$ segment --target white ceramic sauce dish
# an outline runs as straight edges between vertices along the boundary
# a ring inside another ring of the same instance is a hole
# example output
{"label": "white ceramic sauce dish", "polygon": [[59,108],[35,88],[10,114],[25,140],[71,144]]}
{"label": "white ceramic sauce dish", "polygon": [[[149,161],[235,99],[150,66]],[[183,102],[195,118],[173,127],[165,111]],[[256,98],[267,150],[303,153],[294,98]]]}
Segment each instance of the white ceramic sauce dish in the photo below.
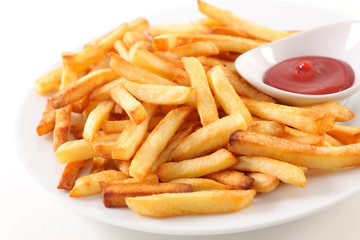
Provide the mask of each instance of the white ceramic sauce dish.
{"label": "white ceramic sauce dish", "polygon": [[[298,106],[316,104],[331,101],[341,102],[352,95],[357,92],[360,87],[360,21],[350,21],[332,24],[302,32],[287,37],[264,45],[249,51],[239,56],[235,62],[236,69],[244,79],[257,89],[273,97],[281,103]],[[339,92],[330,94],[316,95],[301,94],[289,92],[275,88],[263,83],[263,77],[267,70],[278,63],[288,59],[302,56],[320,56],[333,58],[347,62],[351,66],[354,71],[355,77],[353,85],[349,88]]]}

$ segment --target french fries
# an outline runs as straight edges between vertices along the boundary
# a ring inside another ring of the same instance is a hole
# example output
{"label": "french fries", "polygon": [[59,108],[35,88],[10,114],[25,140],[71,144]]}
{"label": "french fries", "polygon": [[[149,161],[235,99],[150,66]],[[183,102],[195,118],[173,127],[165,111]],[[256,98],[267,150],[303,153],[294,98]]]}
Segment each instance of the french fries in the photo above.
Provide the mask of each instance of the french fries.
{"label": "french fries", "polygon": [[205,18],[187,23],[150,25],[143,17],[121,25],[117,28],[85,45],[83,49],[74,53],[66,52],[62,54],[62,66],[35,80],[35,91],[42,95],[52,93],[36,130],[39,137],[53,131],[53,145],[57,162],[65,165],[57,187],[69,192],[70,197],[83,197],[101,193],[105,207],[127,207],[138,214],[154,217],[168,217],[181,215],[226,213],[237,211],[249,205],[257,194],[275,191],[281,182],[295,185],[305,188],[308,183],[306,172],[309,168],[335,169],[360,166],[360,128],[334,123],[350,121],[355,115],[350,109],[334,102],[302,107],[295,107],[277,104],[276,100],[248,84],[236,71],[234,61],[241,54],[249,50],[295,33],[291,31],[277,31],[246,20],[226,10],[198,1],[198,9],[205,14]]}

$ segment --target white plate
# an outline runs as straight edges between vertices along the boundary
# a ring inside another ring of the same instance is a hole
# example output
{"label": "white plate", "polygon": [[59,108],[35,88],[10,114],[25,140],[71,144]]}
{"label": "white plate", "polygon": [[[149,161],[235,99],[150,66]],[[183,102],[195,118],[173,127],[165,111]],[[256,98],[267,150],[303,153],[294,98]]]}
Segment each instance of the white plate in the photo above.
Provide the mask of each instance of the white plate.
{"label": "white plate", "polygon": [[[21,154],[22,162],[29,173],[44,190],[58,201],[75,210],[92,218],[111,224],[135,230],[157,233],[184,235],[201,235],[239,232],[262,228],[286,222],[312,214],[340,201],[352,195],[360,190],[360,168],[337,171],[311,171],[307,174],[308,180],[308,186],[304,189],[293,185],[283,184],[273,192],[268,194],[258,194],[253,203],[245,209],[235,213],[226,214],[195,216],[187,216],[164,219],[156,219],[140,216],[127,209],[108,209],[103,206],[100,196],[95,196],[79,198],[70,198],[67,193],[56,188],[60,176],[64,166],[57,163],[52,149],[51,134],[41,137],[36,136],[35,130],[45,105],[45,98],[37,95],[31,91],[25,98],[17,120],[17,128],[18,150]],[[218,4],[237,13],[241,16],[278,29],[304,29],[338,21],[349,20],[347,17],[320,9],[316,9],[300,5],[291,5],[284,3],[250,1],[241,3],[237,1],[231,1]],[[189,16],[194,19],[201,17],[195,5],[174,10],[148,18],[151,23],[166,22],[176,22],[189,21]],[[356,114],[360,114],[360,107],[355,105],[360,99],[360,95],[358,94],[348,100],[348,105]],[[360,125],[360,120],[357,116],[350,124]]]}

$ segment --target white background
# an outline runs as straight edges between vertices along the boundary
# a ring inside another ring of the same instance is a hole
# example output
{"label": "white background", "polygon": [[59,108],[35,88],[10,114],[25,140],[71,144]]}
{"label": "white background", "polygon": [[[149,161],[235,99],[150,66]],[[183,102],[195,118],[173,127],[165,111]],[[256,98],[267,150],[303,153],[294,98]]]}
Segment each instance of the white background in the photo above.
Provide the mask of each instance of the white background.
{"label": "white background", "polygon": [[[1,104],[0,109],[1,129],[0,192],[0,239],[158,239],[261,239],[268,238],[277,239],[360,239],[360,193],[328,209],[309,217],[273,227],[242,233],[219,236],[193,237],[169,236],[145,233],[116,227],[102,223],[79,214],[61,205],[40,189],[23,168],[17,154],[14,132],[16,115],[24,96],[33,86],[34,79],[44,74],[46,69],[59,59],[61,52],[71,50],[76,46],[80,46],[101,33],[104,33],[123,22],[179,6],[194,4],[195,0],[170,1],[162,0],[143,1],[139,0],[125,1],[68,1],[42,1],[38,0],[28,1],[2,1],[0,3],[0,87]],[[301,3],[313,5],[351,15],[360,19],[360,2],[356,0],[301,0]],[[294,0],[289,0],[285,2],[299,2]],[[211,3],[221,2],[213,0]],[[20,120],[26,123],[26,119]]]}

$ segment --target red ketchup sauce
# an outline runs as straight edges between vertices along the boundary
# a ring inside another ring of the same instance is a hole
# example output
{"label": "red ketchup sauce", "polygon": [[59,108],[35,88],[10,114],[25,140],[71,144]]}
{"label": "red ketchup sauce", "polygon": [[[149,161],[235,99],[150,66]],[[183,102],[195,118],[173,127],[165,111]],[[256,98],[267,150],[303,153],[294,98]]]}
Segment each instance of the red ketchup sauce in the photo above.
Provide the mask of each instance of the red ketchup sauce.
{"label": "red ketchup sauce", "polygon": [[265,74],[263,81],[266,84],[276,88],[290,92],[304,94],[315,95],[328,94],[342,91],[352,86],[354,79],[354,72],[350,65],[343,61],[331,58],[318,56],[303,56],[286,60],[279,63],[268,70]]}

